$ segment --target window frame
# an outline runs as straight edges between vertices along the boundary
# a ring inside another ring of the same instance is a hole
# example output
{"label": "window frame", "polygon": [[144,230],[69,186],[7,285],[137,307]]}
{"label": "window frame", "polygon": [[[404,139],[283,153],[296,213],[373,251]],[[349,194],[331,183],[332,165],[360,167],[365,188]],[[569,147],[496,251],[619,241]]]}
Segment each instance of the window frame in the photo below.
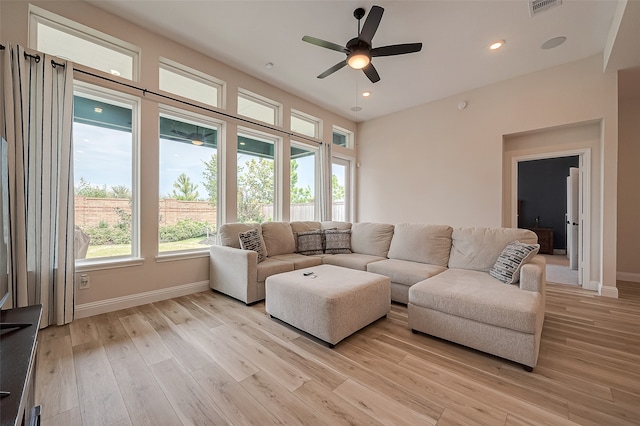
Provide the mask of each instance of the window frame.
{"label": "window frame", "polygon": [[[275,101],[242,88],[238,88],[237,95],[238,100],[237,103],[237,114],[242,117],[246,117],[261,123],[265,123],[269,125],[280,127],[282,126],[282,113],[283,105]],[[242,114],[239,110],[239,97],[265,107],[272,109],[274,113],[274,123],[263,121],[257,118]]]}
{"label": "window frame", "polygon": [[[217,191],[218,195],[216,207],[216,233],[221,223],[221,204],[220,197],[221,192],[224,187],[222,180],[223,175],[221,172],[221,152],[223,144],[222,140],[224,137],[225,122],[206,116],[164,104],[158,104],[158,125],[160,125],[160,118],[163,117],[183,121],[189,124],[197,125],[202,124],[216,128],[218,135],[216,150],[218,162],[217,173]],[[191,254],[208,253],[211,246],[195,249],[189,249],[166,251],[161,252],[159,249],[159,225],[158,227],[158,246],[156,252],[157,259],[162,258],[164,259],[174,257],[187,256]],[[160,136],[158,133],[158,173],[160,173],[160,167],[159,163],[160,157]],[[160,191],[158,186],[158,200],[160,200]]]}
{"label": "window frame", "polygon": [[140,224],[140,138],[140,121],[141,99],[135,96],[81,81],[74,80],[73,87],[74,98],[77,95],[91,99],[100,99],[123,105],[131,106],[131,140],[132,144],[131,151],[132,158],[131,185],[131,251],[130,255],[124,255],[85,259],[75,259],[77,269],[84,271],[103,269],[105,265],[113,265],[108,267],[115,267],[137,265],[145,259],[141,257]]}
{"label": "window frame", "polygon": [[[140,64],[140,55],[141,49],[137,46],[120,39],[87,26],[55,14],[39,7],[29,4],[29,48],[36,50],[40,50],[37,45],[38,33],[38,23],[83,40],[117,52],[132,58],[132,78],[120,77],[126,80],[139,82]],[[116,76],[106,71],[87,65],[77,62],[78,65],[90,68],[114,77]]]}
{"label": "window frame", "polygon": [[[225,101],[226,83],[222,80],[210,75],[192,68],[188,66],[161,56],[159,60],[158,74],[159,78],[158,83],[159,90],[186,99],[204,104],[215,108],[224,109],[225,107]],[[181,94],[165,90],[160,85],[160,72],[163,68],[164,70],[205,85],[215,88],[217,93],[216,100],[216,105],[208,103],[195,99],[187,97]]]}

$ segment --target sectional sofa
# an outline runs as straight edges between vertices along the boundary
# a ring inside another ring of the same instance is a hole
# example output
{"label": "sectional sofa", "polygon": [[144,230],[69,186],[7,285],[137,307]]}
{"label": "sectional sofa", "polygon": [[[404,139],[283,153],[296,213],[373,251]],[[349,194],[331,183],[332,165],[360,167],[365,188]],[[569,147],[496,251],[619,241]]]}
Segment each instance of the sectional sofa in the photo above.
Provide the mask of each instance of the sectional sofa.
{"label": "sectional sofa", "polygon": [[[271,222],[260,224],[224,224],[218,230],[218,244],[211,247],[210,260],[210,288],[250,304],[265,299],[265,279],[274,274],[326,264],[365,271],[388,276],[391,282],[391,300],[408,305],[409,325],[414,332],[421,332],[461,344],[523,364],[529,370],[536,365],[544,316],[545,298],[545,260],[534,250],[514,276],[515,284],[507,284],[499,280],[495,272],[500,259],[504,260],[506,248],[517,241],[526,247],[534,247],[538,238],[532,231],[512,228],[454,228],[445,225],[326,222]],[[247,233],[260,236],[262,248],[257,251],[240,249],[240,234]],[[309,247],[308,241],[318,241],[321,235],[323,247]],[[258,263],[259,251],[264,259]]]}

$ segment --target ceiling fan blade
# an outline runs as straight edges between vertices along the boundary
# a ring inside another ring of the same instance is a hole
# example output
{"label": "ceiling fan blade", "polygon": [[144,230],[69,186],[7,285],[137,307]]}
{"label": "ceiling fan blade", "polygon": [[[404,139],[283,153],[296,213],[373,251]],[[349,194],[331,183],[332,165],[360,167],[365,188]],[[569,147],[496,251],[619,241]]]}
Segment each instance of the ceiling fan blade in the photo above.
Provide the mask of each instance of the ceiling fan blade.
{"label": "ceiling fan blade", "polygon": [[417,52],[421,51],[422,47],[422,43],[408,43],[406,44],[401,44],[385,46],[375,48],[371,49],[370,53],[372,57],[390,56],[399,55]]}
{"label": "ceiling fan blade", "polygon": [[362,29],[360,33],[358,38],[363,41],[370,45],[373,38],[382,18],[384,10],[382,7],[373,5],[370,10]]}
{"label": "ceiling fan blade", "polygon": [[347,48],[334,43],[330,42],[324,40],[309,36],[303,36],[302,40],[311,44],[333,50],[341,52],[347,54],[350,52]]}
{"label": "ceiling fan blade", "polygon": [[363,70],[364,74],[368,77],[371,82],[374,83],[378,82],[380,79],[380,77],[378,73],[372,63],[368,63],[370,64],[363,68]]}
{"label": "ceiling fan blade", "polygon": [[317,76],[317,78],[322,79],[328,76],[342,68],[347,65],[347,63],[346,58],[345,60],[331,67],[321,74]]}

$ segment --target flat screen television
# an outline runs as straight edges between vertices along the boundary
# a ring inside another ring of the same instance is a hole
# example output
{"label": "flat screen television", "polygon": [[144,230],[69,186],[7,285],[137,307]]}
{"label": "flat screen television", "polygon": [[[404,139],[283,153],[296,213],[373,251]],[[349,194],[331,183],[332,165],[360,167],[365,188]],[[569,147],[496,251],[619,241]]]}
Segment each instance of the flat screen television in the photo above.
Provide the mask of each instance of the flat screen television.
{"label": "flat screen television", "polygon": [[[9,216],[8,193],[9,184],[8,165],[8,144],[4,137],[0,137],[0,228],[1,232],[0,239],[0,309],[2,309],[8,299],[9,293],[8,264],[9,227]],[[33,324],[27,323],[15,323],[3,322],[0,318],[0,330],[13,329],[31,326]]]}

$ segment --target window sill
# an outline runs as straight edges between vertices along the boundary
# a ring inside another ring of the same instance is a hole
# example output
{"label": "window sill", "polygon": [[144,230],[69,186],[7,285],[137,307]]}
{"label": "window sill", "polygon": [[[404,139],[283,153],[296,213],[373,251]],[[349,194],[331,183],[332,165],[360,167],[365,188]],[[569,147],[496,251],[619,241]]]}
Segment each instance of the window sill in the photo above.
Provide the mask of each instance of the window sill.
{"label": "window sill", "polygon": [[76,272],[85,272],[109,269],[122,268],[136,266],[141,266],[144,262],[144,258],[132,257],[126,257],[124,258],[113,258],[92,260],[88,259],[77,260],[75,264]]}
{"label": "window sill", "polygon": [[158,263],[177,261],[190,259],[203,258],[209,258],[209,249],[202,250],[187,252],[169,252],[157,255],[154,260]]}

